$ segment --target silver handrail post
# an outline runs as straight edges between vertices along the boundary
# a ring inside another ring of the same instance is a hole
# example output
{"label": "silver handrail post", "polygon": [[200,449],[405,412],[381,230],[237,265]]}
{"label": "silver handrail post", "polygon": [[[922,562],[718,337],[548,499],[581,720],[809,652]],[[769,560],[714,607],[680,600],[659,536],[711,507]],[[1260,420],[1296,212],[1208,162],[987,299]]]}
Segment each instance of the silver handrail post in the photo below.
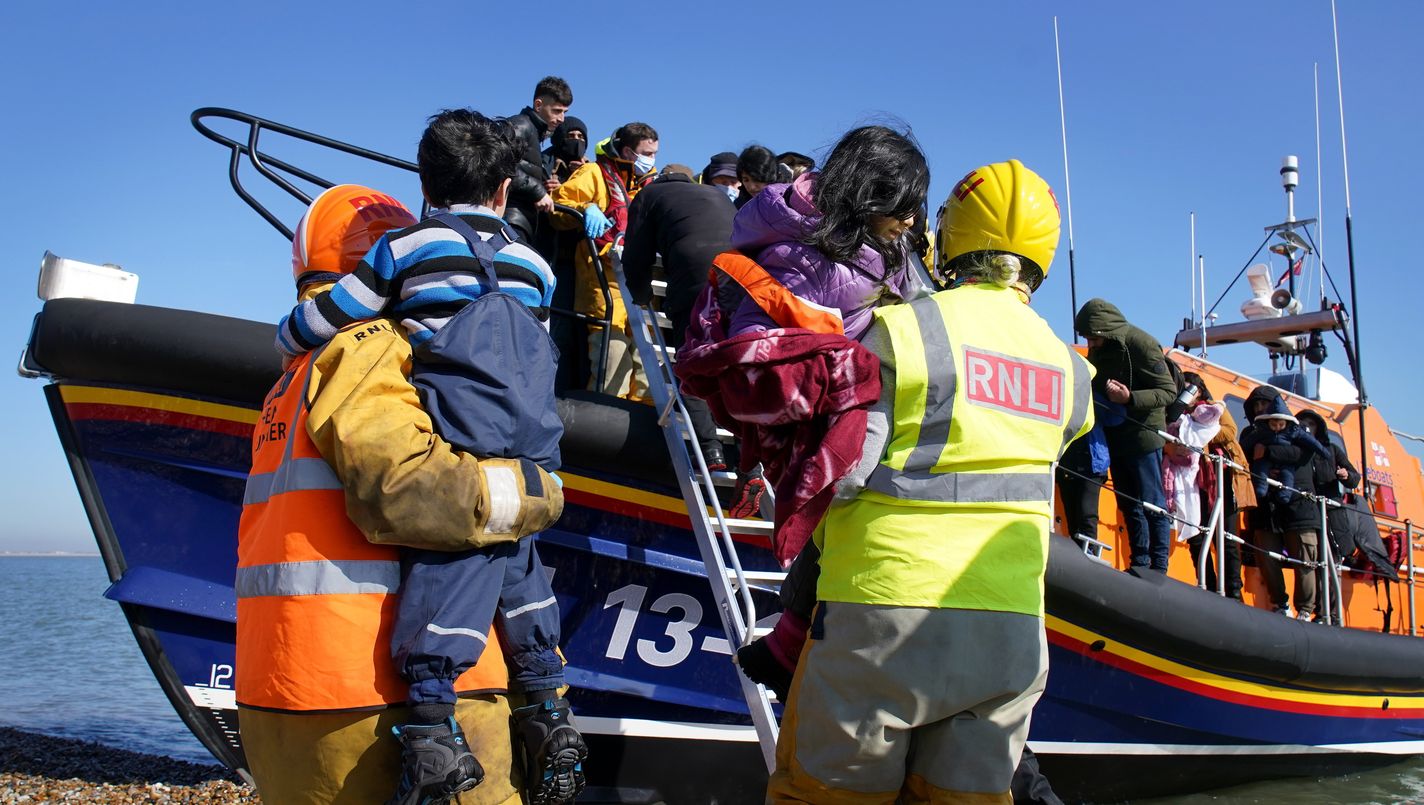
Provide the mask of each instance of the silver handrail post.
{"label": "silver handrail post", "polygon": [[1197,585],[1200,589],[1207,590],[1206,572],[1208,565],[1208,553],[1212,544],[1216,542],[1218,533],[1224,521],[1224,501],[1218,497],[1206,524],[1198,526],[1198,533],[1196,537],[1200,546],[1200,552],[1194,559],[1197,571]]}
{"label": "silver handrail post", "polygon": [[[1334,625],[1334,610],[1332,606],[1333,566],[1327,530],[1327,499],[1323,496],[1318,496],[1321,525],[1317,535],[1320,547],[1320,559],[1324,572],[1321,574],[1325,589],[1322,598],[1322,606],[1316,616],[1324,615],[1326,625]],[[1313,573],[1316,569],[1312,568],[1307,571]]]}
{"label": "silver handrail post", "polygon": [[1405,519],[1406,547],[1406,567],[1408,579],[1407,588],[1409,615],[1409,633],[1412,637],[1416,634],[1415,591],[1414,554],[1414,544],[1412,524],[1411,520]]}
{"label": "silver handrail post", "polygon": [[1208,555],[1208,539],[1215,540],[1217,521],[1217,510],[1214,508],[1206,531],[1202,531],[1199,535],[1201,548],[1200,552],[1195,558],[1197,581],[1197,586],[1204,591],[1207,587],[1206,574]]}
{"label": "silver handrail post", "polygon": [[1218,592],[1221,596],[1226,597],[1225,570],[1226,565],[1224,553],[1226,522],[1225,491],[1225,471],[1224,456],[1215,456],[1208,452],[1208,459],[1216,461],[1217,526],[1214,537],[1217,567],[1217,582]]}

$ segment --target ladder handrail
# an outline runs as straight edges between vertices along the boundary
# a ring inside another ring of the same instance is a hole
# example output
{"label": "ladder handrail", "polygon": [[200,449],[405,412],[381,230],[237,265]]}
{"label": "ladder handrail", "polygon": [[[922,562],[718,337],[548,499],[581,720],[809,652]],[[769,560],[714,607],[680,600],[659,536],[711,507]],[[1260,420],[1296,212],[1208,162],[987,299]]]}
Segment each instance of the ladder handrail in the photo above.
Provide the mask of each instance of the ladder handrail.
{"label": "ladder handrail", "polygon": [[[618,260],[614,262],[614,274],[623,297],[632,335],[641,359],[681,491],[727,640],[735,655],[736,647],[750,644],[757,621],[750,581],[742,568],[734,542],[716,494],[700,443],[690,428],[690,420],[665,350],[665,343],[649,308],[635,304]],[[776,769],[775,752],[779,726],[766,689],[736,670],[769,774]]]}

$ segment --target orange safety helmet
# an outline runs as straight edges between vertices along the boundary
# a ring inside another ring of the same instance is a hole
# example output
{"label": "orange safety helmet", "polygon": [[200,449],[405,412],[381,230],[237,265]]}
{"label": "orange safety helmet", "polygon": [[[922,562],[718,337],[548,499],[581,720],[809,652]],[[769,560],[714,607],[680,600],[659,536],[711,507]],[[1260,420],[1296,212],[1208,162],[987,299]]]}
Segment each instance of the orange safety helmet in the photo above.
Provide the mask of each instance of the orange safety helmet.
{"label": "orange safety helmet", "polygon": [[329,188],[316,197],[298,223],[292,243],[292,271],[298,288],[315,281],[333,280],[354,271],[359,262],[382,235],[391,230],[417,224],[417,218],[397,199],[364,186],[345,184]]}

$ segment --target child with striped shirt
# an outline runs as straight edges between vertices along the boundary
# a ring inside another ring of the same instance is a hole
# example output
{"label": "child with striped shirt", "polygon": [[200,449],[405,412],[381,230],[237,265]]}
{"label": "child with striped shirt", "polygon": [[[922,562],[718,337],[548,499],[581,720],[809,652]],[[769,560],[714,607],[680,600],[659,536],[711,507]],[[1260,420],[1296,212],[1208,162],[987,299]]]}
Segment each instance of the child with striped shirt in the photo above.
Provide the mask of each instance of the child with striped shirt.
{"label": "child with striped shirt", "polygon": [[497,616],[511,669],[511,690],[524,695],[527,705],[514,710],[515,731],[522,745],[528,803],[570,803],[582,788],[586,746],[569,719],[569,702],[559,695],[563,680],[558,605],[531,538],[518,539],[522,496],[562,498],[542,480],[558,468],[562,426],[555,408],[553,380],[557,357],[546,324],[555,282],[550,266],[501,219],[519,154],[501,124],[470,110],[447,110],[432,117],[420,143],[417,160],[425,199],[438,210],[419,223],[383,235],[357,267],[328,290],[295,308],[278,326],[277,349],[288,358],[319,347],[347,325],[380,317],[399,318],[413,347],[411,380],[442,439],[475,456],[520,459],[522,479],[510,470],[485,474],[490,510],[485,534],[501,541],[463,552],[402,549],[402,584],[391,648],[396,664],[408,683],[413,723],[394,728],[402,745],[403,775],[392,803],[437,801],[478,784],[484,776],[454,719],[454,680],[477,661],[489,638],[489,626]]}

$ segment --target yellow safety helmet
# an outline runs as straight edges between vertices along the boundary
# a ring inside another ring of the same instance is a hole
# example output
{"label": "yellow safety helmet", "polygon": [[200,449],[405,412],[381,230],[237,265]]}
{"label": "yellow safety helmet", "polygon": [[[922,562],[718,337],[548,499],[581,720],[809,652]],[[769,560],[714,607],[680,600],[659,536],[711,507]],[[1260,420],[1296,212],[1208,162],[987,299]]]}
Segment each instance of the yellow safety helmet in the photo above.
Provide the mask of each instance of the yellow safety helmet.
{"label": "yellow safety helmet", "polygon": [[1002,252],[1017,255],[1033,265],[1045,278],[1057,247],[1060,235],[1060,211],[1052,189],[1041,177],[1016,159],[976,168],[957,183],[939,211],[937,226],[937,268],[946,275],[954,258],[978,252]]}

